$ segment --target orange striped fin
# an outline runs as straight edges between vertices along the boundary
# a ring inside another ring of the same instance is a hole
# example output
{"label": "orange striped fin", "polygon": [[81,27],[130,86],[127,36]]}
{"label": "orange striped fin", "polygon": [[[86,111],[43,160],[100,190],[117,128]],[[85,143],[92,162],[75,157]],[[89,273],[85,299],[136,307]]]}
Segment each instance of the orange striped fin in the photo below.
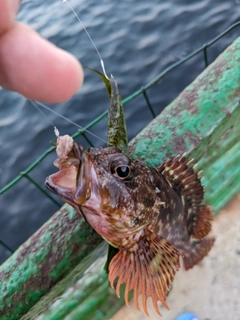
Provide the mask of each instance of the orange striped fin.
{"label": "orange striped fin", "polygon": [[157,302],[160,301],[166,309],[169,309],[166,302],[166,295],[170,288],[175,275],[180,266],[179,257],[181,254],[172,244],[160,236],[149,233],[141,238],[129,248],[120,250],[113,258],[109,266],[109,280],[112,287],[114,286],[115,279],[119,278],[116,283],[116,292],[119,297],[121,284],[126,283],[125,292],[125,301],[128,306],[128,297],[129,293],[133,288],[134,292],[134,303],[139,311],[138,297],[141,293],[144,312],[148,315],[147,304],[147,298],[151,296],[155,310],[161,316]]}

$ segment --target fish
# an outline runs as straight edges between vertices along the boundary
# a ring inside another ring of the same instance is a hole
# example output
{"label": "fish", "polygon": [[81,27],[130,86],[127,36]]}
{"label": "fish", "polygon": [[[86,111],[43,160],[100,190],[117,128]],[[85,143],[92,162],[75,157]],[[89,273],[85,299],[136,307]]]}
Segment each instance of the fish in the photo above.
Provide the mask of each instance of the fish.
{"label": "fish", "polygon": [[120,297],[120,286],[125,283],[124,299],[128,306],[129,300],[129,293],[133,289],[135,307],[140,310],[138,298],[141,294],[143,310],[148,316],[147,298],[151,297],[156,312],[161,315],[158,305],[159,300],[165,308],[169,309],[166,299],[176,273],[179,269],[181,263],[187,271],[202,260],[210,251],[216,238],[208,235],[211,230],[211,223],[213,219],[211,207],[203,204],[204,190],[198,173],[184,155],[179,155],[166,161],[161,165],[155,168],[147,166],[140,160],[132,158],[119,148],[115,147],[84,148],[68,135],[58,137],[56,150],[58,158],[53,164],[60,170],[46,178],[46,187],[77,210],[105,241],[117,249],[108,266],[108,274],[110,285],[116,289],[116,294]]}

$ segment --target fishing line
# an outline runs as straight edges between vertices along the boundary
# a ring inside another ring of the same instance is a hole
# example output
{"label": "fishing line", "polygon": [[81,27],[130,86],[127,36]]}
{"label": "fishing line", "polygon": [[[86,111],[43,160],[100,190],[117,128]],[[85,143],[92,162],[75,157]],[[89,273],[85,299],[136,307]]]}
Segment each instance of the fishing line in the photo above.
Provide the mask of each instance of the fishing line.
{"label": "fishing line", "polygon": [[47,116],[39,107],[37,104],[37,101],[31,100],[29,100],[34,106],[47,120],[54,128],[54,132],[57,138],[58,137],[59,137],[60,134],[58,129],[57,128],[53,123]]}
{"label": "fishing line", "polygon": [[[54,128],[54,132],[57,138],[60,134],[58,129],[42,110],[39,108],[41,107],[53,113],[59,117],[60,117],[79,128],[84,130],[86,132],[105,143],[107,143],[108,142],[94,134],[88,130],[69,119],[43,104],[37,101],[33,100],[29,100],[37,109],[47,120]],[[104,62],[100,54],[100,53],[91,37],[87,30],[82,21],[74,9],[68,1],[69,0],[62,0],[62,2],[66,2],[69,7],[76,17],[77,18],[88,37],[90,41],[98,55],[104,76],[109,80],[105,70]],[[31,1],[29,0],[22,0],[25,1]]]}
{"label": "fishing line", "polygon": [[100,62],[103,72],[104,76],[109,80],[109,79],[106,73],[105,69],[104,62],[100,54],[100,53],[91,37],[83,23],[74,9],[68,1],[69,0],[63,0],[61,1],[67,3],[67,4],[74,14],[80,23],[88,37],[93,46],[97,53],[100,60]]}
{"label": "fishing line", "polygon": [[[34,100],[30,100],[35,107],[46,117],[47,117],[45,113],[40,110],[39,106],[40,106],[45,109],[61,118],[70,123],[74,125],[80,129],[85,130],[83,131],[88,133],[90,133],[89,134],[105,143],[107,143],[108,142],[93,133],[90,131],[86,129],[82,126],[79,125],[73,121],[64,116],[47,106],[40,102]],[[59,132],[55,125],[47,118],[48,121],[53,125],[54,129],[54,131],[57,137],[59,134]]]}

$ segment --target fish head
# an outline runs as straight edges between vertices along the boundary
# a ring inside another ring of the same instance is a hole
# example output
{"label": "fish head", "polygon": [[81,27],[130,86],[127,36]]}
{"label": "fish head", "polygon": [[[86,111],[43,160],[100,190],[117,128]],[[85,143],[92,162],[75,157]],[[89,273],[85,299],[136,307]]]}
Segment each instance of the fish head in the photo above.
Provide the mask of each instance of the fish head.
{"label": "fish head", "polygon": [[74,141],[68,136],[59,137],[57,148],[58,159],[54,162],[55,166],[59,168],[59,172],[51,175],[46,179],[46,186],[63,200],[71,205],[77,210],[83,213],[86,219],[94,229],[110,243],[116,243],[116,238],[125,238],[135,234],[143,228],[149,220],[151,211],[151,207],[155,201],[155,194],[153,189],[150,169],[145,166],[139,161],[133,160],[116,147],[85,149]]}

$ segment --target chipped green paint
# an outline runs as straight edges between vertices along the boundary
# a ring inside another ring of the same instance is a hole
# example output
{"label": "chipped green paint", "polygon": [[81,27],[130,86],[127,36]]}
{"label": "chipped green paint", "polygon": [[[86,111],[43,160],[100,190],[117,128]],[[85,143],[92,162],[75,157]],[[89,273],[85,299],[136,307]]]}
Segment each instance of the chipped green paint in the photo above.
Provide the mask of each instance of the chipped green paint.
{"label": "chipped green paint", "polygon": [[218,123],[232,113],[236,107],[240,97],[240,69],[239,65],[240,57],[240,37],[235,42],[220,55],[213,64],[203,71],[192,84],[191,84],[156,118],[130,143],[130,150],[134,158],[141,158],[147,162],[150,166],[155,166],[160,164],[167,159],[173,156],[187,151],[197,146],[205,136],[209,134],[216,126]]}
{"label": "chipped green paint", "polygon": [[[92,315],[96,312],[100,305],[106,301],[109,295],[109,286],[107,281],[106,281],[102,283],[102,284],[99,288],[95,290],[95,294],[84,301],[84,303],[80,304],[71,312],[65,317],[65,320],[71,320],[88,319],[92,319]],[[49,319],[45,318],[45,320]]]}
{"label": "chipped green paint", "polygon": [[42,296],[61,279],[67,275],[79,262],[101,242],[101,239],[70,206],[65,205],[62,209],[57,212],[52,218],[27,241],[0,267],[0,276],[1,280],[0,293],[0,320],[18,319],[39,301],[40,297]]}
{"label": "chipped green paint", "polygon": [[[117,299],[116,296],[115,290],[109,288],[106,271],[102,268],[106,260],[107,243],[103,242],[92,252],[90,256],[81,261],[74,270],[61,281],[51,289],[49,293],[42,298],[21,320],[30,320],[38,318],[40,320],[58,320],[63,319],[70,314],[73,316],[73,314],[80,319],[110,319],[113,314],[123,305],[123,298]],[[88,307],[94,302],[98,304],[98,308],[93,309]],[[87,269],[86,262],[89,267],[89,259],[91,259],[91,267]],[[99,305],[99,299],[100,301],[103,295],[105,300]],[[121,288],[121,292],[124,293],[124,288]],[[85,304],[82,308],[81,304]]]}
{"label": "chipped green paint", "polygon": [[44,319],[55,320],[63,318],[76,307],[91,296],[92,293],[100,286],[104,283],[108,283],[106,274],[102,267],[106,259],[107,243],[101,242],[96,249],[92,250],[90,255],[88,255],[83,259],[80,262],[75,268],[52,288],[49,291],[26,315],[21,318],[23,320],[31,320],[40,316]]}
{"label": "chipped green paint", "polygon": [[213,206],[217,213],[221,207],[235,195],[239,191],[240,169],[239,165],[240,153],[240,144],[239,140],[240,132],[240,126],[239,122],[240,116],[240,108],[237,102],[232,112],[227,114],[227,116],[220,121],[213,130],[209,132],[209,134],[204,137],[199,145],[190,152],[189,156],[199,160],[198,163],[198,167],[203,169],[204,180],[203,180],[206,192],[205,201]]}
{"label": "chipped green paint", "polygon": [[[240,189],[240,168],[239,164],[240,150],[240,110],[239,106],[240,94],[240,37],[211,65],[190,85],[153,121],[130,143],[130,151],[133,157],[142,159],[152,166],[158,165],[168,158],[187,151],[187,157],[194,157],[198,164],[198,168],[203,170],[206,193],[206,202],[212,204],[216,212],[226,204]],[[76,282],[79,275],[74,267],[78,265],[83,267],[82,258],[91,263],[94,256],[92,251],[101,240],[89,226],[69,207],[67,206],[58,212],[7,261],[0,268],[1,285],[0,290],[0,320],[18,319],[25,314],[35,304],[35,309],[45,315],[49,312],[58,313],[58,305],[48,310],[47,306],[64,292],[62,281],[65,289]],[[113,313],[112,305],[120,306],[122,301],[115,298],[109,302],[109,289],[99,279],[98,296],[88,291],[88,297],[84,302],[79,300],[69,312],[77,319],[88,319],[87,315],[92,312],[93,306],[99,306],[99,299],[103,299],[100,310],[109,308],[109,313],[93,310],[90,320],[109,319]],[[71,306],[67,295],[62,298],[61,303]],[[35,319],[31,310],[24,318],[29,319]],[[82,294],[80,289],[74,293],[75,297]],[[95,273],[102,274],[101,266]],[[59,320],[56,315],[52,320]]]}

